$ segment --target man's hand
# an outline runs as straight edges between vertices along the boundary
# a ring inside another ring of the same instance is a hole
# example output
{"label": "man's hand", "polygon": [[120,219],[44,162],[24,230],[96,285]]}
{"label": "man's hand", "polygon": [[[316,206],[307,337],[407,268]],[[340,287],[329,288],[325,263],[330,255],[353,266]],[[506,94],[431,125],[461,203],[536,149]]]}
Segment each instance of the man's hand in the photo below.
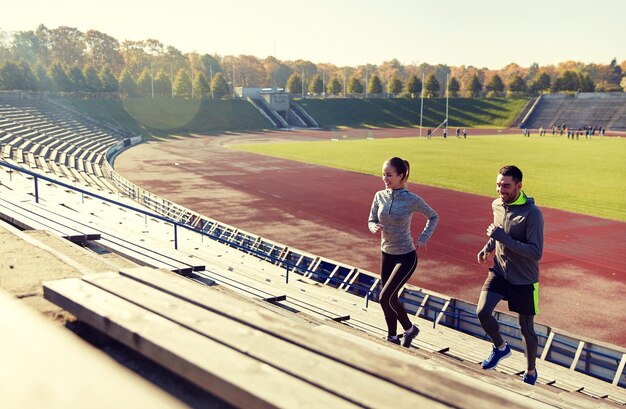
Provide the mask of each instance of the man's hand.
{"label": "man's hand", "polygon": [[483,250],[481,250],[477,255],[477,260],[479,264],[486,264],[486,260],[490,253]]}
{"label": "man's hand", "polygon": [[498,226],[492,223],[488,226],[488,227],[486,231],[487,236],[492,237],[493,232],[497,229],[501,227],[502,226]]}

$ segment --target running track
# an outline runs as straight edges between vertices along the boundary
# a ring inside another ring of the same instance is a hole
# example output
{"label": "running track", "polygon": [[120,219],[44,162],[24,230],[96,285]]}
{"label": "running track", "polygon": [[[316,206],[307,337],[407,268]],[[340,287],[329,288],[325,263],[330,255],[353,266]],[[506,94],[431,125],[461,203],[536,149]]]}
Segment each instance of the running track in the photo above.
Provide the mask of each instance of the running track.
{"label": "running track", "polygon": [[[301,131],[296,133],[275,132],[239,135],[194,136],[163,142],[148,142],[123,153],[116,161],[116,170],[139,186],[207,216],[281,243],[374,272],[378,271],[380,238],[369,233],[366,223],[373,194],[384,186],[378,177],[224,149],[224,144],[243,139],[247,141],[269,141],[279,139],[328,138],[328,133]],[[626,346],[626,329],[623,325],[626,312],[626,224],[543,207],[545,223],[545,243],[541,269],[541,313],[536,321],[593,339]],[[419,175],[413,175],[410,189],[423,197],[440,215],[440,223],[425,252],[420,251],[420,262],[411,284],[476,303],[486,269],[475,262],[475,255],[488,239],[484,233],[491,219],[490,205],[493,198],[419,185]],[[423,228],[422,217],[415,216],[413,225],[415,235]],[[394,135],[415,134],[415,130],[397,130]],[[527,186],[527,193],[532,196],[532,186]],[[542,198],[535,198],[540,206]]]}

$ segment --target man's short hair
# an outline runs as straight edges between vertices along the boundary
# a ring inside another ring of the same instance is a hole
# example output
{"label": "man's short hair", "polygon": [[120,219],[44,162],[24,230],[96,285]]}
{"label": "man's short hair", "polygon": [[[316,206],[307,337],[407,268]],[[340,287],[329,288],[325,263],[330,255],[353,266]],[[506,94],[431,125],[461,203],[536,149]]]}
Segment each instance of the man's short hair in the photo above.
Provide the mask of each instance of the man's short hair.
{"label": "man's short hair", "polygon": [[499,174],[503,176],[510,176],[514,181],[516,183],[522,182],[523,177],[523,173],[522,172],[517,166],[512,165],[508,165],[503,167],[499,170]]}

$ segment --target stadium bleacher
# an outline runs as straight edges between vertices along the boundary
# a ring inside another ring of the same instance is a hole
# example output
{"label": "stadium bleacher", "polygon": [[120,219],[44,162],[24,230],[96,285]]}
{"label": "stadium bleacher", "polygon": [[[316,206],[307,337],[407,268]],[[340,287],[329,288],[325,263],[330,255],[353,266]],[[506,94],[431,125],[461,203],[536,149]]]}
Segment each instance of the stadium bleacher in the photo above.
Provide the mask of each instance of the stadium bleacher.
{"label": "stadium bleacher", "polygon": [[626,93],[579,93],[573,96],[562,94],[543,95],[541,99],[528,119],[522,126],[526,128],[536,129],[542,127],[547,129],[564,124],[568,127],[576,129],[590,126],[598,128],[602,127],[608,130],[619,131],[626,131]]}
{"label": "stadium bleacher", "polygon": [[[493,372],[482,371],[479,364],[490,349],[489,342],[458,330],[477,326],[471,315],[473,306],[427,290],[407,286],[401,296],[423,331],[409,350],[384,343],[384,317],[376,304],[381,285],[373,274],[273,242],[200,215],[141,189],[114,172],[104,154],[121,146],[128,135],[106,135],[96,144],[90,126],[107,133],[107,129],[75,119],[64,123],[73,130],[61,137],[65,144],[30,132],[14,136],[15,118],[28,118],[36,108],[42,113],[37,126],[44,126],[48,115],[60,124],[63,113],[41,101],[0,102],[3,112],[12,112],[12,116],[0,116],[1,142],[9,146],[0,175],[2,218],[31,231],[33,241],[41,234],[72,238],[83,246],[76,253],[61,245],[51,249],[70,259],[77,257],[100,257],[99,253],[114,253],[128,264],[103,262],[109,273],[97,274],[75,262],[84,276],[45,283],[46,297],[79,318],[234,405],[288,407],[314,402],[313,406],[389,406],[388,394],[398,397],[393,406],[468,407],[613,407],[626,404],[625,350],[547,328],[538,331],[543,335],[538,386],[533,388],[520,382],[526,360],[518,350]],[[45,167],[14,153],[25,145],[27,157],[34,146],[42,156],[57,151],[64,159],[47,158]],[[519,334],[509,315],[498,315],[512,343]],[[46,114],[40,104],[56,114]],[[22,142],[28,134],[32,145]],[[79,148],[90,153],[75,155]],[[22,106],[28,115],[19,115]]]}

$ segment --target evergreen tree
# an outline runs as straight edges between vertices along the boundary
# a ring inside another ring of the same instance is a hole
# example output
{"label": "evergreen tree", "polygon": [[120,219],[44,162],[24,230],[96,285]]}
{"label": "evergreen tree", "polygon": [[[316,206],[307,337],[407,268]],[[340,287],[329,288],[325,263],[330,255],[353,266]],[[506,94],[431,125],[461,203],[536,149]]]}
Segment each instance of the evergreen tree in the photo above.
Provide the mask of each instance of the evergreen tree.
{"label": "evergreen tree", "polygon": [[369,80],[368,87],[368,93],[371,94],[377,95],[378,94],[382,94],[383,90],[382,82],[381,81],[378,75],[374,74]]}
{"label": "evergreen tree", "polygon": [[195,75],[193,82],[194,96],[200,98],[210,95],[210,86],[208,81],[204,73],[200,72]]}
{"label": "evergreen tree", "polygon": [[139,77],[136,81],[137,88],[137,92],[140,96],[147,97],[151,97],[152,93],[153,82],[149,71],[146,67],[139,76]]}
{"label": "evergreen tree", "polygon": [[68,76],[71,83],[71,88],[73,92],[77,93],[80,91],[87,91],[85,78],[81,69],[76,65],[70,69]]}
{"label": "evergreen tree", "polygon": [[72,92],[72,83],[70,79],[60,63],[56,63],[50,67],[50,71],[49,76],[52,80],[53,85],[54,89],[63,92]]}
{"label": "evergreen tree", "polygon": [[526,83],[522,77],[518,75],[514,77],[514,78],[509,85],[509,90],[516,95],[522,95],[526,92],[527,88]]}
{"label": "evergreen tree", "polygon": [[394,75],[391,80],[388,84],[387,90],[390,94],[394,95],[398,94],[402,91],[403,85],[401,80]]}
{"label": "evergreen tree", "polygon": [[622,77],[622,71],[621,66],[617,64],[617,61],[615,57],[611,62],[609,66],[611,70],[611,73],[609,79],[609,83],[617,85],[621,83],[620,82]]}
{"label": "evergreen tree", "polygon": [[342,91],[342,85],[339,80],[335,77],[333,77],[333,78],[329,83],[327,87],[327,93],[331,95],[339,95]]}
{"label": "evergreen tree", "polygon": [[127,96],[133,96],[137,95],[137,85],[130,73],[128,69],[124,69],[121,74],[119,80],[119,84],[118,86],[120,94]]}
{"label": "evergreen tree", "polygon": [[576,72],[569,70],[565,70],[562,74],[558,76],[553,85],[553,90],[557,92],[559,91],[572,92],[578,91],[580,88],[580,81],[579,77]]}
{"label": "evergreen tree", "polygon": [[455,77],[451,77],[451,78],[448,85],[448,91],[450,94],[449,96],[454,98],[459,96],[460,86],[459,82]]}
{"label": "evergreen tree", "polygon": [[23,78],[22,73],[17,64],[10,62],[5,62],[0,69],[0,89],[5,90],[16,90],[23,89]]}
{"label": "evergreen tree", "polygon": [[102,92],[117,92],[118,88],[118,82],[109,66],[105,65],[99,72],[99,77],[101,85]]}
{"label": "evergreen tree", "polygon": [[213,93],[216,98],[221,98],[229,95],[230,92],[228,84],[221,73],[218,73],[213,76],[211,86]]}
{"label": "evergreen tree", "polygon": [[18,64],[18,68],[20,69],[22,77],[23,85],[22,89],[26,90],[33,91],[37,90],[39,86],[37,79],[34,74],[29,64],[24,61],[20,61]]}
{"label": "evergreen tree", "polygon": [[471,97],[475,98],[480,96],[482,91],[482,84],[480,80],[476,74],[474,74],[471,78],[471,79],[468,86],[467,93],[469,97]]}
{"label": "evergreen tree", "polygon": [[534,78],[529,87],[530,91],[534,94],[537,94],[549,90],[551,87],[551,79],[549,73],[543,72]]}
{"label": "evergreen tree", "polygon": [[364,92],[364,88],[362,83],[358,77],[357,76],[353,76],[348,84],[348,87],[347,92],[351,94],[361,94]]}
{"label": "evergreen tree", "polygon": [[497,95],[501,95],[504,91],[505,86],[501,78],[498,74],[495,74],[486,86],[485,89]]}
{"label": "evergreen tree", "polygon": [[172,87],[172,82],[170,78],[169,74],[162,70],[160,70],[156,75],[154,82],[154,94],[163,97],[172,97],[173,92]]}
{"label": "evergreen tree", "polygon": [[440,88],[440,84],[436,77],[432,74],[430,74],[427,78],[425,83],[426,97],[429,98],[435,97],[439,96]]}
{"label": "evergreen tree", "polygon": [[94,67],[89,65],[84,68],[83,74],[85,83],[84,85],[86,90],[90,92],[98,92],[102,91],[102,84],[98,75]]}
{"label": "evergreen tree", "polygon": [[412,75],[409,79],[407,83],[407,90],[410,94],[411,92],[411,97],[414,98],[420,95],[422,91],[422,83],[420,79],[415,75]]}
{"label": "evergreen tree", "polygon": [[293,95],[301,95],[302,93],[302,81],[301,77],[297,73],[293,73],[288,79],[286,85],[287,90]]}
{"label": "evergreen tree", "polygon": [[324,91],[323,86],[323,82],[321,76],[317,73],[312,79],[309,84],[309,92],[310,92],[315,95],[320,95]]}
{"label": "evergreen tree", "polygon": [[35,72],[36,78],[38,85],[38,89],[44,91],[53,91],[54,87],[46,69],[43,65],[37,65]]}
{"label": "evergreen tree", "polygon": [[594,92],[595,90],[595,86],[593,81],[590,77],[589,73],[585,73],[583,74],[579,74],[578,83],[579,81],[579,86],[578,90],[581,92]]}
{"label": "evergreen tree", "polygon": [[186,70],[180,69],[177,73],[174,82],[174,95],[180,97],[191,97],[191,82],[190,77]]}

